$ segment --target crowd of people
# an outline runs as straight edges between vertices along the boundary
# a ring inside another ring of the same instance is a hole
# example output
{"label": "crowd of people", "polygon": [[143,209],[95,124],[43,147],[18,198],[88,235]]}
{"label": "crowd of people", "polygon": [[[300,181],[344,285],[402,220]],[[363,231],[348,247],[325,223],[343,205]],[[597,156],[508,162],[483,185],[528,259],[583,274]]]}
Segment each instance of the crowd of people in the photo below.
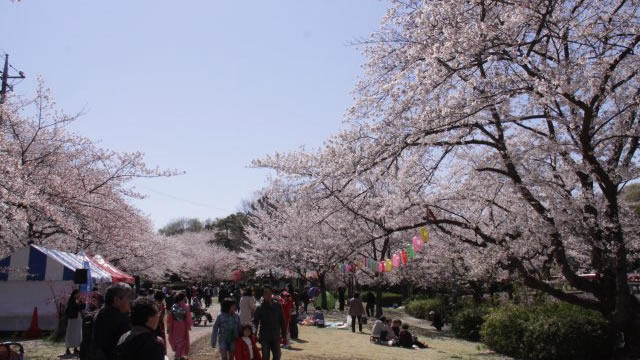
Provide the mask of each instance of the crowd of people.
{"label": "crowd of people", "polygon": [[[137,359],[164,360],[169,344],[177,360],[186,359],[190,350],[190,332],[194,322],[203,317],[205,322],[213,322],[210,343],[219,353],[222,360],[280,360],[282,348],[290,348],[290,340],[298,338],[298,325],[325,327],[325,314],[319,306],[313,313],[308,313],[308,306],[317,294],[308,288],[296,293],[291,285],[287,288],[275,289],[268,285],[263,285],[261,297],[257,297],[252,288],[241,289],[223,285],[219,286],[189,287],[181,291],[173,291],[165,287],[160,290],[144,290],[137,293],[128,284],[118,283],[109,287],[103,297],[99,291],[94,291],[89,299],[76,289],[70,294],[65,311],[67,326],[65,339],[67,355],[78,354],[81,360],[122,360]],[[410,333],[407,325],[398,320],[389,320],[381,316],[373,325],[371,338],[373,342],[384,345],[423,348],[427,346]],[[375,299],[371,293],[364,296],[366,307],[359,294],[355,293],[347,303],[344,298],[344,292],[339,291],[340,310],[348,306],[351,330],[355,333],[357,322],[359,332],[363,332],[367,317],[373,314],[373,304]],[[220,304],[220,311],[214,321],[207,311],[216,295]]]}

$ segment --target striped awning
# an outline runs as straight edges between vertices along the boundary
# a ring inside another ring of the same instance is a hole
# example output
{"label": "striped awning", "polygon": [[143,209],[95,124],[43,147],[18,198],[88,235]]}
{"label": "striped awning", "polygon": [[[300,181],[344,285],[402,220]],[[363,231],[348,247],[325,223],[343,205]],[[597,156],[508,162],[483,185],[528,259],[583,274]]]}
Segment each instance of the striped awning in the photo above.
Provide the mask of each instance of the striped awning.
{"label": "striped awning", "polygon": [[85,262],[88,262],[89,270],[91,277],[95,283],[106,283],[111,282],[111,278],[110,274],[96,265],[85,255],[78,255],[62,251],[47,248],[35,245],[30,245],[16,251],[16,252],[0,261],[0,281],[41,281],[48,280],[52,281],[69,280],[73,280],[74,276],[75,270],[85,268]]}
{"label": "striped awning", "polygon": [[112,264],[107,261],[100,255],[95,255],[92,259],[95,264],[110,274],[113,283],[122,282],[128,283],[132,284],[135,283],[135,278],[119,269]]}

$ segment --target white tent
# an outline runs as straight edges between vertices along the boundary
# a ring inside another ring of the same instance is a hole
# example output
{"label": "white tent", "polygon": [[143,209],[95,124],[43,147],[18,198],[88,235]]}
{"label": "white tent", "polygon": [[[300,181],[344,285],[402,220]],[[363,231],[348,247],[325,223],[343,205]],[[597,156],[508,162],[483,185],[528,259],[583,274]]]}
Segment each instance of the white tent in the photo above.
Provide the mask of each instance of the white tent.
{"label": "white tent", "polygon": [[34,245],[30,245],[17,251],[8,257],[0,260],[0,331],[23,331],[28,329],[31,322],[34,307],[38,308],[39,327],[44,330],[54,330],[57,325],[57,313],[56,304],[66,299],[74,287],[73,279],[76,270],[88,267],[93,283],[111,283],[111,276],[83,255],[77,255]]}

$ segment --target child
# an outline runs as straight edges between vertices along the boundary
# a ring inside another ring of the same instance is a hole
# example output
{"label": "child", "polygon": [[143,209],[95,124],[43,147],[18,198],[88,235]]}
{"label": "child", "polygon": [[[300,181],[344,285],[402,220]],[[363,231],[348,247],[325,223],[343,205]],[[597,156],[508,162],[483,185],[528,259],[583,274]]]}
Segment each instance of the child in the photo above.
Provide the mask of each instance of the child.
{"label": "child", "polygon": [[399,345],[405,348],[412,348],[414,345],[420,348],[425,348],[428,346],[418,340],[417,337],[413,336],[408,330],[409,327],[408,324],[403,324],[399,336]]}
{"label": "child", "polygon": [[317,327],[324,328],[325,324],[324,319],[324,315],[320,307],[316,307],[316,311],[314,313],[313,317],[314,325]]}
{"label": "child", "polygon": [[222,360],[231,360],[233,356],[235,341],[239,336],[240,321],[239,316],[235,313],[236,307],[235,299],[227,298],[223,300],[221,307],[221,311],[217,317],[213,326],[211,338],[211,347],[214,348],[219,345],[220,356]]}
{"label": "child", "polygon": [[262,357],[256,343],[256,339],[253,333],[253,327],[249,324],[244,324],[241,329],[241,337],[235,340],[235,346],[234,359],[239,360],[262,360]]}

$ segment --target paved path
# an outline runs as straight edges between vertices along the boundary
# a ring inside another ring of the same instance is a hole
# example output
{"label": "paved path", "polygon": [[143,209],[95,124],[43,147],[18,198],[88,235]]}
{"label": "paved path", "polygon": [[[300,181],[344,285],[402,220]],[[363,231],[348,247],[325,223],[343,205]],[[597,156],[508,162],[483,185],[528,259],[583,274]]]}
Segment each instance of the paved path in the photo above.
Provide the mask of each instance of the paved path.
{"label": "paved path", "polygon": [[[210,336],[212,329],[212,324],[208,323],[207,325],[193,326],[190,335],[190,343],[192,344],[198,340],[205,336]],[[219,310],[219,305],[216,301],[205,311],[209,312],[214,320],[218,314]],[[167,347],[167,355],[168,359],[173,360],[174,358],[174,351],[169,344]]]}

